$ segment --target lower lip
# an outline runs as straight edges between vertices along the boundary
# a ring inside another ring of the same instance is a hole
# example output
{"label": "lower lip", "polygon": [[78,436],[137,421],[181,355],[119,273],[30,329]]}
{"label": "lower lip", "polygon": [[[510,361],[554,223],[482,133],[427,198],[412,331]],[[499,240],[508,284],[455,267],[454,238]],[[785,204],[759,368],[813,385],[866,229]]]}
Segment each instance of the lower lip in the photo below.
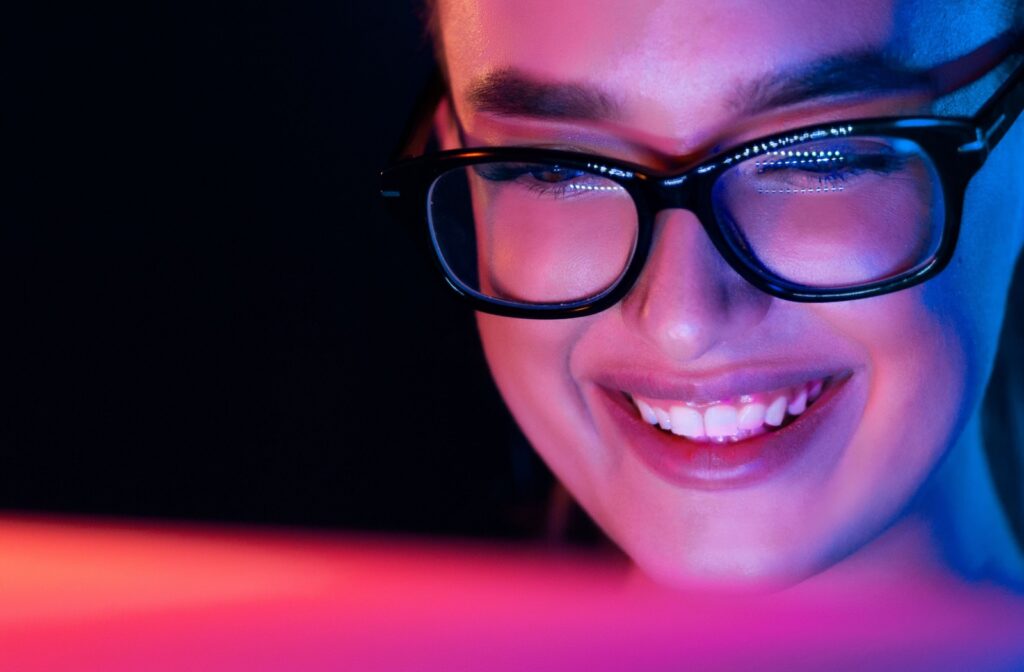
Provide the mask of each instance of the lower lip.
{"label": "lower lip", "polygon": [[688,488],[717,489],[744,487],[766,480],[798,461],[809,449],[822,426],[831,420],[841,406],[850,376],[836,376],[822,394],[803,414],[782,428],[734,443],[692,442],[659,429],[643,421],[632,403],[622,392],[598,387],[599,406],[603,407],[615,431],[645,465],[668,482]]}

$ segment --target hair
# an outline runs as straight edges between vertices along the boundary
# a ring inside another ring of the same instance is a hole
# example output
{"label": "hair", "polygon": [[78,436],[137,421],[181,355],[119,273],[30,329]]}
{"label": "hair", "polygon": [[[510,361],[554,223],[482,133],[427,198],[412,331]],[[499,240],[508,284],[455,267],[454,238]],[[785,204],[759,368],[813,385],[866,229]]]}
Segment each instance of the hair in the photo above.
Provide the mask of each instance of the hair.
{"label": "hair", "polygon": [[434,59],[437,65],[447,77],[445,61],[443,50],[443,42],[440,27],[440,17],[438,7],[438,0],[421,0],[418,13],[424,30],[423,38],[429,40],[433,46]]}
{"label": "hair", "polygon": [[1003,503],[1018,541],[1024,546],[1024,254],[1018,260],[1007,303],[1007,309],[993,370],[982,407],[982,427],[986,452],[996,489]]}

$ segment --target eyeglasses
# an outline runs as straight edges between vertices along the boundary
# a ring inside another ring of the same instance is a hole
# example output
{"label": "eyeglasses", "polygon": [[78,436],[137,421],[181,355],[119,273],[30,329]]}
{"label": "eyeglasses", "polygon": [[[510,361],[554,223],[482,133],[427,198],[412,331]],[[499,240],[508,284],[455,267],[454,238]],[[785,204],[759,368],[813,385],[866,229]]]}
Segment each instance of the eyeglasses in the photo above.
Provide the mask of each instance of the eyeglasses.
{"label": "eyeglasses", "polygon": [[[563,318],[594,314],[618,302],[635,283],[648,257],[657,212],[677,207],[694,212],[720,256],[751,285],[773,296],[790,301],[823,302],[868,298],[908,288],[938,274],[951,260],[959,232],[964,196],[969,182],[1024,108],[1024,67],[1022,63],[973,118],[897,117],[853,120],[805,126],[750,141],[716,154],[682,173],[663,173],[596,155],[540,148],[493,147],[452,150],[399,161],[381,173],[382,194],[400,217],[418,226],[447,283],[478,310],[512,317]],[[978,79],[1023,46],[1020,33],[1003,35],[957,61],[932,70],[942,96]],[[439,86],[422,103],[404,152],[420,152],[443,88]]]}

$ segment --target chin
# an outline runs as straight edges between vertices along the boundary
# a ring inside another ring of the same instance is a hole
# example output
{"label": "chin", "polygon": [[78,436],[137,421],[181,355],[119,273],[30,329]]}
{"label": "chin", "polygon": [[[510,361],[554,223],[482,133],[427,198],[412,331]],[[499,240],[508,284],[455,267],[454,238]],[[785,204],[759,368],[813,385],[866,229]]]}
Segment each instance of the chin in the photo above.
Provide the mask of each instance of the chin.
{"label": "chin", "polygon": [[657,584],[688,592],[759,594],[773,593],[793,587],[827,568],[830,564],[824,561],[815,563],[812,559],[794,556],[794,548],[779,549],[763,548],[730,548],[688,549],[683,553],[673,553],[667,549],[628,549],[629,543],[621,544],[639,571]]}

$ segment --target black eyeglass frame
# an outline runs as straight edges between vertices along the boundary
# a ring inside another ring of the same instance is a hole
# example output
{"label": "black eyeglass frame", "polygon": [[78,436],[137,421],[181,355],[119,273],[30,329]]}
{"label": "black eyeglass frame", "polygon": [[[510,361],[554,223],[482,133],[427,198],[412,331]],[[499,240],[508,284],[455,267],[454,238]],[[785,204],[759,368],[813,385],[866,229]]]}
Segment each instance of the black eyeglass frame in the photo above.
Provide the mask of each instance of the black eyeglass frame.
{"label": "black eyeglass frame", "polygon": [[[972,118],[924,116],[857,119],[802,126],[741,143],[680,172],[652,171],[642,166],[585,153],[526,147],[487,147],[450,150],[399,161],[381,173],[381,194],[401,220],[414,223],[448,285],[477,310],[510,317],[533,318],[564,318],[595,314],[617,303],[633,287],[648,259],[656,214],[666,208],[681,208],[694,212],[715,248],[735,271],[753,286],[780,299],[801,302],[834,302],[873,297],[909,288],[939,274],[951,261],[959,235],[964,197],[969,183],[1024,108],[1024,63],[1020,64]],[[928,260],[896,276],[852,287],[818,288],[788,282],[768,272],[752,258],[744,255],[738,243],[724,229],[713,210],[712,188],[718,176],[744,158],[797,143],[837,137],[852,138],[867,136],[914,141],[932,160],[939,174],[945,207],[944,229],[936,251]],[[637,210],[638,230],[634,254],[617,282],[600,294],[573,302],[553,304],[526,304],[487,296],[464,284],[447,266],[426,222],[430,188],[440,176],[455,169],[493,161],[555,164],[561,168],[581,170],[615,182],[631,196]],[[438,80],[424,99],[403,151],[425,144],[429,121],[444,89]],[[1023,46],[1018,34],[999,38],[981,49],[1001,48],[1001,61]]]}

